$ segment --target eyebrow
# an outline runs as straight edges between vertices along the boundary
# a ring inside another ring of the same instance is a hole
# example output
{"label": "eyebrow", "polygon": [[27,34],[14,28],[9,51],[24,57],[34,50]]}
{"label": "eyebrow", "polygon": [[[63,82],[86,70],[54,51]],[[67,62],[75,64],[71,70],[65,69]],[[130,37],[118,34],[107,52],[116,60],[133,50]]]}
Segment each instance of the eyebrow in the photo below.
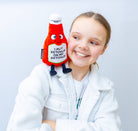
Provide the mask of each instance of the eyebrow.
{"label": "eyebrow", "polygon": [[73,33],[80,34],[81,36],[81,33],[77,32],[70,32]]}
{"label": "eyebrow", "polygon": [[102,40],[99,39],[95,37],[93,37],[91,38],[101,42],[102,44]]}

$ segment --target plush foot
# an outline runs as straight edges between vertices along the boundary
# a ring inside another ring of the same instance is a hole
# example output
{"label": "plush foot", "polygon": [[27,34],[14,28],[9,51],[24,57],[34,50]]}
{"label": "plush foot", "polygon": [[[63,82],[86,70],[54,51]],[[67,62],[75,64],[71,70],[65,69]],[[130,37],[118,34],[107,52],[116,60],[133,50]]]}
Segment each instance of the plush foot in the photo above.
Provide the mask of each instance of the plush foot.
{"label": "plush foot", "polygon": [[72,71],[72,69],[70,68],[66,68],[65,63],[62,64],[63,73],[68,73]]}
{"label": "plush foot", "polygon": [[68,73],[72,71],[72,69],[70,68],[64,68],[63,71],[63,73]]}
{"label": "plush foot", "polygon": [[51,70],[50,73],[51,76],[53,76],[57,74],[58,73],[54,70]]}
{"label": "plush foot", "polygon": [[57,73],[55,70],[55,66],[53,65],[51,65],[51,69],[50,74],[52,76],[56,75]]}

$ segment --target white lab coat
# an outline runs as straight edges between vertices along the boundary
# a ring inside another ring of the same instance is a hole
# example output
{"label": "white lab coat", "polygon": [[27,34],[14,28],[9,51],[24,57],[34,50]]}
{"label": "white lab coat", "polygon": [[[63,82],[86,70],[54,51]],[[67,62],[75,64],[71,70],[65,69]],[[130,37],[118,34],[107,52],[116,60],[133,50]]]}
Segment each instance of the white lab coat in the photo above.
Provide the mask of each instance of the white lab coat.
{"label": "white lab coat", "polygon": [[[121,124],[120,119],[118,113],[118,105],[114,95],[114,90],[112,82],[106,78],[100,75],[96,66],[92,66],[92,69],[89,76],[89,82],[84,94],[79,110],[78,120],[75,120],[76,112],[76,98],[75,89],[72,78],[71,73],[66,74],[62,73],[62,67],[56,67],[57,75],[51,77],[49,74],[50,67],[42,63],[34,68],[30,76],[23,81],[20,85],[14,109],[9,122],[8,126],[7,131],[53,131],[48,124],[43,124],[41,123],[44,118],[44,108],[48,107],[59,112],[64,114],[68,112],[68,117],[64,118],[60,117],[59,118],[55,116],[56,120],[56,131],[121,131]],[[50,94],[54,96],[49,99]]]}

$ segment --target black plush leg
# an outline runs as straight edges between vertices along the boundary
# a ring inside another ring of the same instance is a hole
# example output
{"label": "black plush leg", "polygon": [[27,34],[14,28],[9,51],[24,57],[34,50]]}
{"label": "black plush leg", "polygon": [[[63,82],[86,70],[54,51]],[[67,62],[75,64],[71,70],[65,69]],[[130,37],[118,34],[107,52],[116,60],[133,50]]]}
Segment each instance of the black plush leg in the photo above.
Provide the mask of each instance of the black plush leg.
{"label": "black plush leg", "polygon": [[62,65],[63,73],[68,73],[72,71],[72,69],[70,68],[66,68],[65,64],[63,63]]}
{"label": "black plush leg", "polygon": [[53,65],[51,65],[51,69],[50,74],[52,76],[56,75],[57,73],[55,70],[55,66]]}

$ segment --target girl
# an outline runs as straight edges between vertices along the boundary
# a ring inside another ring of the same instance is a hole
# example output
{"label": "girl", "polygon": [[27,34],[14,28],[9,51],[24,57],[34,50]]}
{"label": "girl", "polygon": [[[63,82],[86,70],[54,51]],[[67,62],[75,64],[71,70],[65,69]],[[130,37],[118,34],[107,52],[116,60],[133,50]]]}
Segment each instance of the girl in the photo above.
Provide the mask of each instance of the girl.
{"label": "girl", "polygon": [[118,105],[116,100],[114,96],[114,92],[113,83],[108,79],[99,74],[96,62],[99,56],[103,54],[107,48],[110,37],[111,30],[109,24],[104,17],[99,14],[92,12],[87,12],[78,16],[73,22],[71,27],[70,32],[68,43],[68,54],[70,58],[69,62],[66,66],[72,68],[72,72],[67,74],[62,73],[62,67],[56,67],[57,75],[51,77],[49,74],[50,67],[43,63],[35,67],[30,76],[23,81],[20,86],[18,94],[16,98],[16,102],[8,127],[7,131],[73,131],[121,131],[120,120],[118,114]]}

